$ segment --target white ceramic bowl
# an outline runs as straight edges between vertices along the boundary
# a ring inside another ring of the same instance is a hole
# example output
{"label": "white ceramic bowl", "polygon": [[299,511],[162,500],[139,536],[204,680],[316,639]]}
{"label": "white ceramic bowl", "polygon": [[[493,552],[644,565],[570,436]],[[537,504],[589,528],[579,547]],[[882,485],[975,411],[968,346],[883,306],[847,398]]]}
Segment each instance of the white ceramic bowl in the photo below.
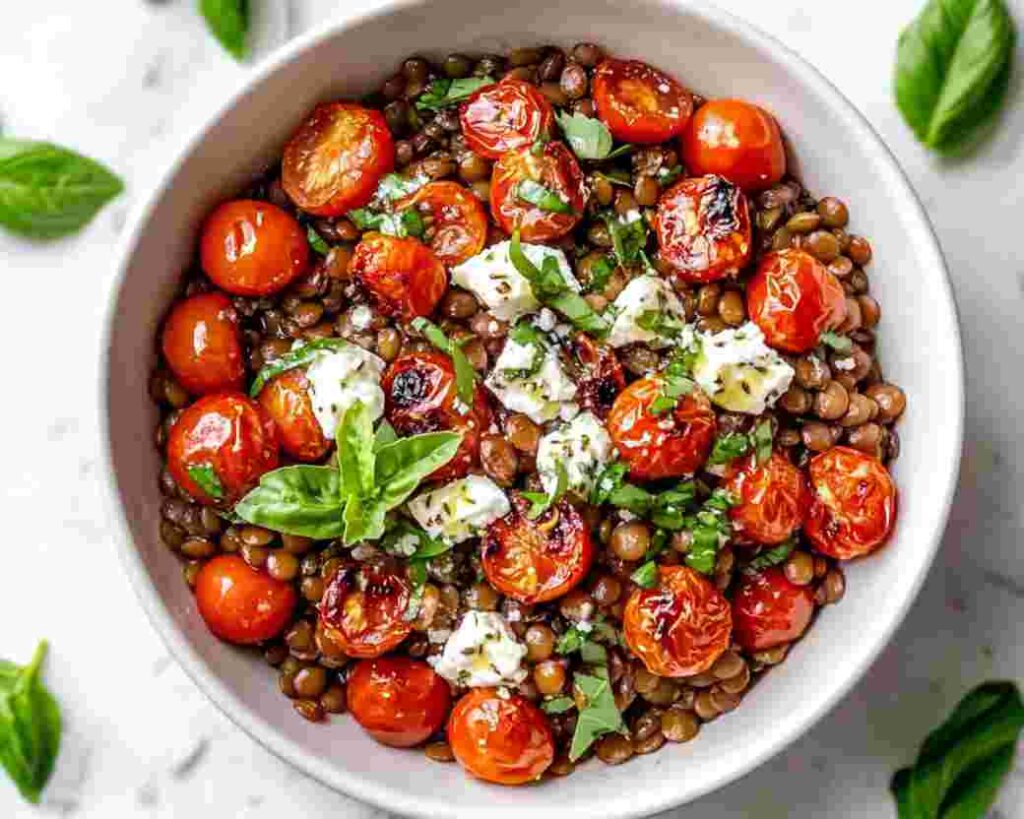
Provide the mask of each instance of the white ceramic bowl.
{"label": "white ceramic bowl", "polygon": [[[435,0],[383,3],[373,14],[344,16],[295,42],[255,70],[249,82],[181,150],[128,229],[110,313],[104,402],[115,505],[124,524],[123,559],[145,609],[175,656],[210,698],[258,741],[327,785],[396,812],[427,816],[523,817],[535,811],[604,817],[640,815],[686,802],[741,775],[792,741],[825,713],[857,680],[893,633],[925,577],[942,532],[955,481],[961,444],[962,398],[961,348],[950,285],[926,216],[894,160],[863,118],[816,71],[783,46],[728,15],[696,3],[607,0],[522,0],[514,5]],[[159,459],[151,443],[157,416],[147,394],[155,330],[181,273],[193,257],[199,221],[215,202],[230,196],[277,156],[285,139],[316,101],[361,94],[377,86],[408,53],[480,52],[533,43],[570,44],[581,39],[596,41],[618,54],[646,58],[707,96],[738,96],[759,102],[778,116],[809,190],[841,196],[849,205],[855,230],[870,236],[876,256],[871,271],[872,289],[882,305],[881,360],[888,375],[905,389],[910,402],[900,428],[903,449],[894,471],[901,493],[898,529],[891,543],[877,555],[848,567],[848,592],[840,605],[827,608],[785,663],[750,691],[740,709],[705,727],[696,741],[635,759],[624,767],[585,764],[572,776],[531,787],[503,788],[470,780],[457,765],[437,765],[418,752],[393,751],[370,740],[351,719],[313,726],[298,717],[277,691],[274,676],[258,657],[217,641],[202,624],[175,558],[157,541]]]}

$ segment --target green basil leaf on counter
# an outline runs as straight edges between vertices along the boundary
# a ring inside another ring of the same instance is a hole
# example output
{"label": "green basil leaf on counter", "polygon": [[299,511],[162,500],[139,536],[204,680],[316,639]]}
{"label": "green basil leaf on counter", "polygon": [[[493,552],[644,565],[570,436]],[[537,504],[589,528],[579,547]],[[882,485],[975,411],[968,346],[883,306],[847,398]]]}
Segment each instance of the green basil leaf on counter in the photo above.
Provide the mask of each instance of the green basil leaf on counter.
{"label": "green basil leaf on counter", "polygon": [[613,147],[612,135],[607,127],[601,120],[578,113],[560,112],[556,112],[556,118],[568,143],[578,158],[588,160],[602,160],[608,157]]}
{"label": "green basil leaf on counter", "polygon": [[471,77],[456,79],[443,78],[435,80],[428,85],[426,91],[416,100],[415,107],[420,110],[434,110],[456,104],[466,99],[482,88],[494,84],[494,80],[488,76],[482,77]]}
{"label": "green basil leaf on counter", "polygon": [[437,349],[451,358],[455,372],[456,387],[459,400],[468,408],[474,406],[476,376],[472,366],[464,352],[460,344],[451,339],[436,325],[424,318],[420,317],[413,320],[412,327],[423,335]]}
{"label": "green basil leaf on counter", "polygon": [[570,204],[564,200],[553,190],[541,184],[529,179],[524,179],[516,185],[516,195],[518,199],[534,205],[543,211],[562,214],[573,214],[574,210]]}
{"label": "green basil leaf on counter", "polygon": [[249,492],[235,507],[235,513],[246,522],[279,532],[318,539],[330,539],[344,536],[345,523],[342,514],[344,501],[338,471],[333,467],[305,465],[295,465],[277,469],[262,475],[258,486]]}
{"label": "green basil leaf on counter", "polygon": [[599,738],[609,733],[623,731],[625,727],[621,714],[616,706],[610,682],[606,675],[576,673],[574,677],[574,687],[582,696],[585,705],[579,709],[575,731],[572,740],[569,753],[570,760],[575,761]]}
{"label": "green basil leaf on counter", "polygon": [[187,474],[206,495],[216,500],[222,500],[225,494],[222,484],[213,466],[209,463],[192,465],[187,468]]}
{"label": "green basil leaf on counter", "polygon": [[247,52],[247,36],[249,29],[250,17],[248,0],[199,0],[199,9],[210,30],[225,49],[234,57],[239,60],[243,59]]}
{"label": "green basil leaf on counter", "polygon": [[257,375],[250,388],[250,396],[254,398],[258,396],[267,383],[278,375],[289,370],[307,366],[315,360],[321,352],[326,351],[330,352],[342,350],[350,346],[350,342],[340,338],[325,338],[305,342],[302,346],[292,350],[262,368]]}
{"label": "green basil leaf on counter", "polygon": [[312,226],[307,226],[307,239],[310,246],[316,253],[326,256],[330,251],[330,246]]}

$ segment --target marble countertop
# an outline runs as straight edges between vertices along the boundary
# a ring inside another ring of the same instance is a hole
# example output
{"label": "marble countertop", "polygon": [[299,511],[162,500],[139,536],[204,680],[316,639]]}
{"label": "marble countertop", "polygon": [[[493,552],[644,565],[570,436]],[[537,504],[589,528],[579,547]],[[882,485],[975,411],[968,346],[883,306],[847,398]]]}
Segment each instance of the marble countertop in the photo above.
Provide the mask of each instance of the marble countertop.
{"label": "marble countertop", "polygon": [[[111,253],[133,199],[142,195],[176,144],[249,70],[232,62],[204,32],[190,0],[106,0],[102,4],[60,0],[5,3],[0,38],[0,124],[5,134],[60,141],[100,158],[125,177],[128,190],[81,235],[55,244],[34,245],[0,233],[0,265],[7,290],[0,325],[8,388],[0,412],[0,520],[4,522],[0,587],[0,655],[26,661],[40,636],[52,641],[47,680],[63,704],[67,730],[59,765],[40,809],[28,809],[0,777],[0,816],[148,817],[221,816],[263,818],[328,814],[363,819],[384,814],[337,795],[270,755],[214,709],[168,655],[141,612],[114,553],[115,526],[103,513],[96,391],[101,316],[112,280]],[[1019,548],[1024,490],[1024,395],[1021,317],[1024,313],[1024,269],[1019,249],[1024,181],[1024,94],[1018,70],[1007,115],[994,138],[968,162],[944,162],[927,155],[913,140],[890,100],[890,73],[897,32],[916,12],[921,0],[868,0],[857,5],[803,1],[721,0],[721,5],[775,35],[813,62],[867,115],[907,170],[937,229],[954,281],[966,348],[968,393],[965,454],[959,488],[943,547],[919,599],[893,641],[856,689],[802,739],[745,778],[671,815],[680,819],[732,817],[894,817],[886,786],[893,770],[910,759],[923,736],[969,686],[992,677],[1024,679],[1024,549]],[[260,52],[331,15],[340,0],[256,0]],[[1024,818],[1024,759],[1020,758],[995,811],[1003,819]],[[1024,0],[1010,0],[1019,25],[1024,24]]]}

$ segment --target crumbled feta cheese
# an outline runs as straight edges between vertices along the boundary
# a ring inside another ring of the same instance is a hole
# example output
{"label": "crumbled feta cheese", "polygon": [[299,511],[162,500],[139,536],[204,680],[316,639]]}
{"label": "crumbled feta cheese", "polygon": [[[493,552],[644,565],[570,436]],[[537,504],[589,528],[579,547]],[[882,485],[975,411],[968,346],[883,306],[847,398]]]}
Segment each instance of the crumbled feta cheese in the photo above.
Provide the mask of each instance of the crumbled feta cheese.
{"label": "crumbled feta cheese", "polygon": [[510,505],[505,493],[489,478],[479,475],[470,475],[438,488],[421,494],[409,501],[407,507],[409,512],[427,533],[450,544],[455,544],[475,536],[486,526],[509,513]]}
{"label": "crumbled feta cheese", "polygon": [[419,547],[420,543],[418,536],[411,531],[397,538],[391,546],[389,551],[397,555],[405,557],[409,557],[416,553]]}
{"label": "crumbled feta cheese", "polygon": [[[511,321],[519,316],[537,311],[540,305],[532,290],[529,281],[518,272],[509,257],[510,241],[505,241],[487,248],[479,254],[454,267],[451,272],[453,283],[473,293],[490,311],[495,317],[504,321]],[[547,257],[554,259],[564,280],[572,290],[579,292],[581,287],[573,275],[565,256],[561,250],[542,245],[522,243],[521,247],[525,256],[539,268]]]}
{"label": "crumbled feta cheese", "polygon": [[359,331],[364,331],[370,328],[375,318],[373,311],[368,305],[358,305],[351,310],[349,314],[349,319],[353,328]]}
{"label": "crumbled feta cheese", "polygon": [[738,328],[724,330],[714,334],[701,334],[700,352],[693,367],[693,377],[714,403],[730,411],[754,414],[759,414],[772,405],[787,390],[794,375],[793,368],[777,353],[766,345],[762,331],[755,323],[748,322]]}
{"label": "crumbled feta cheese", "polygon": [[537,452],[537,468],[544,491],[552,493],[557,485],[559,464],[565,469],[569,489],[585,497],[590,494],[603,468],[611,458],[613,448],[610,436],[601,421],[591,412],[582,412],[566,425],[543,436],[539,442]]}
{"label": "crumbled feta cheese", "polygon": [[380,378],[386,364],[382,359],[354,344],[349,344],[337,350],[322,350],[305,371],[310,385],[310,394],[313,411],[326,437],[333,439],[344,412],[357,400],[363,401],[374,421],[383,414],[385,396],[380,386]]}
{"label": "crumbled feta cheese", "polygon": [[607,342],[615,347],[636,343],[645,343],[652,347],[664,347],[672,344],[672,339],[657,332],[639,327],[638,320],[644,312],[656,311],[671,319],[682,323],[686,321],[684,307],[670,284],[660,277],[652,275],[642,275],[630,281],[613,303],[612,310],[615,317]]}
{"label": "crumbled feta cheese", "polygon": [[557,350],[546,343],[532,344],[521,344],[509,338],[486,380],[486,385],[508,410],[525,414],[536,423],[543,423],[558,417],[563,407],[574,399],[577,388],[562,365]]}
{"label": "crumbled feta cheese", "polygon": [[441,655],[429,658],[430,663],[438,674],[454,684],[467,687],[496,686],[516,686],[525,679],[527,672],[522,663],[528,649],[517,639],[502,616],[495,612],[470,610],[464,615],[457,628],[448,639]]}

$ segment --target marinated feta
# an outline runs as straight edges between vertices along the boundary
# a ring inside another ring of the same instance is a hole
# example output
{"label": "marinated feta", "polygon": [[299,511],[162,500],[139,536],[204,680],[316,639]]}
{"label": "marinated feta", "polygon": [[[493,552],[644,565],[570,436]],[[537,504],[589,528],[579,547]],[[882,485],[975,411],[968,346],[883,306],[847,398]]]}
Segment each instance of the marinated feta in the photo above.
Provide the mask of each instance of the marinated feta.
{"label": "marinated feta", "polygon": [[578,389],[562,365],[557,349],[545,341],[533,343],[520,343],[509,337],[486,380],[486,385],[508,410],[525,414],[536,423],[543,423],[554,419],[566,410],[567,414],[575,414],[576,406],[573,402]]}
{"label": "marinated feta", "polygon": [[450,544],[455,544],[475,536],[490,523],[509,513],[510,505],[505,493],[489,478],[479,475],[470,475],[439,488],[421,494],[409,501],[407,505],[408,511],[427,533]]}
{"label": "marinated feta", "polygon": [[348,344],[339,349],[321,351],[306,370],[313,412],[326,437],[333,439],[338,425],[347,408],[359,399],[367,408],[374,421],[383,414],[385,396],[380,386],[381,375],[385,367],[385,362],[375,355],[354,344]]}
{"label": "marinated feta", "polygon": [[544,490],[550,494],[557,488],[559,465],[565,469],[568,487],[584,497],[588,497],[603,468],[610,460],[612,453],[611,438],[601,421],[592,412],[582,412],[567,424],[540,438],[537,451],[537,469]]}
{"label": "marinated feta", "polygon": [[644,343],[652,347],[664,347],[672,344],[672,337],[666,333],[640,327],[639,320],[644,313],[657,312],[668,321],[678,325],[686,322],[685,313],[682,303],[669,283],[655,275],[643,275],[631,280],[612,304],[614,319],[607,341],[614,347],[637,343]]}
{"label": "marinated feta", "polygon": [[428,659],[438,674],[454,684],[467,687],[519,685],[528,674],[522,663],[528,649],[517,639],[502,616],[495,612],[470,610],[464,615],[457,628],[448,638],[440,655]]}
{"label": "marinated feta", "polygon": [[755,323],[748,322],[741,326],[712,334],[700,334],[700,349],[693,368],[693,377],[714,403],[729,411],[754,414],[759,414],[772,405],[788,389],[794,374],[793,368],[777,353],[766,345],[762,331]]}

